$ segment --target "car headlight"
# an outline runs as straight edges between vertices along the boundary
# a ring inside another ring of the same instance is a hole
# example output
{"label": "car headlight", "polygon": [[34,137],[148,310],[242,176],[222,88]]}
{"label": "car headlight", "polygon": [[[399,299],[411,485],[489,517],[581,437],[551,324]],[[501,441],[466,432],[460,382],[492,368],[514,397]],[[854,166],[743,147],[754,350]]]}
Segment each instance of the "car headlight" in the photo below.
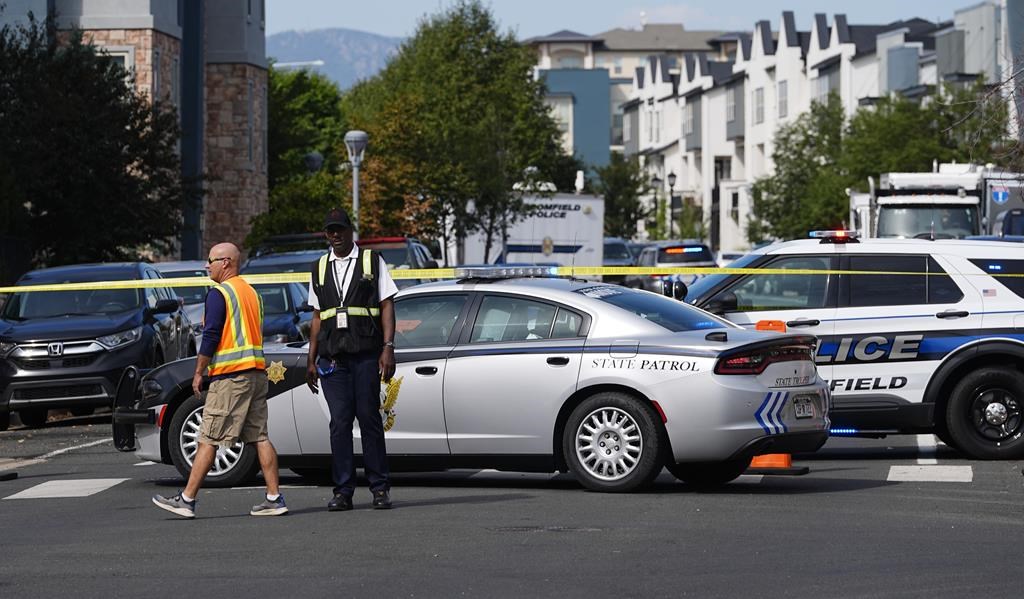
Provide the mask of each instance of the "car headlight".
{"label": "car headlight", "polygon": [[277,334],[265,338],[263,343],[289,343],[289,336],[286,334]]}
{"label": "car headlight", "polygon": [[4,358],[12,351],[17,347],[17,344],[12,342],[6,342],[0,341],[0,358]]}
{"label": "car headlight", "polygon": [[109,349],[119,348],[139,340],[142,336],[143,327],[140,326],[135,328],[109,335],[98,337],[97,342]]}

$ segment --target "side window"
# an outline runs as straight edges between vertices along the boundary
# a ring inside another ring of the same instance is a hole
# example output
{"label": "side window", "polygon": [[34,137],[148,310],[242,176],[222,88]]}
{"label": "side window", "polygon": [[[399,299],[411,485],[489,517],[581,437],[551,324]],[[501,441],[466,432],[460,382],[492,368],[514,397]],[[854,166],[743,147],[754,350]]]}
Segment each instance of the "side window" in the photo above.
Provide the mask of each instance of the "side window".
{"label": "side window", "polygon": [[[794,272],[750,275],[745,277],[727,291],[735,293],[738,311],[757,311],[825,308],[828,304],[829,274],[805,274]],[[829,270],[831,263],[830,256],[785,256],[767,264],[763,268],[798,271],[803,270]]]}
{"label": "side window", "polygon": [[551,338],[557,339],[580,337],[579,333],[583,320],[581,315],[572,311],[563,308],[559,308],[555,318],[554,325],[552,329]]}
{"label": "side window", "polygon": [[873,271],[887,274],[848,274],[850,297],[850,307],[890,306],[924,304],[928,303],[928,288],[926,272],[928,262],[925,256],[903,255],[875,255],[871,256],[849,256],[849,271]]}
{"label": "side window", "polygon": [[396,324],[395,345],[399,348],[446,345],[468,296],[464,295],[445,295],[413,296],[400,299],[395,302]]}
{"label": "side window", "polygon": [[523,298],[500,296],[486,296],[483,300],[471,334],[470,343],[535,340],[551,338],[557,307]]}
{"label": "side window", "polygon": [[965,296],[962,291],[951,278],[932,257],[928,256],[928,274],[927,278],[928,292],[928,303],[933,304],[938,304],[957,303]]}
{"label": "side window", "polygon": [[1024,276],[1024,260],[980,259],[971,259],[970,262],[989,275],[1012,292],[1019,297],[1024,298]]}
{"label": "side window", "polygon": [[654,266],[654,261],[655,251],[650,249],[645,249],[642,253],[640,261],[642,266]]}

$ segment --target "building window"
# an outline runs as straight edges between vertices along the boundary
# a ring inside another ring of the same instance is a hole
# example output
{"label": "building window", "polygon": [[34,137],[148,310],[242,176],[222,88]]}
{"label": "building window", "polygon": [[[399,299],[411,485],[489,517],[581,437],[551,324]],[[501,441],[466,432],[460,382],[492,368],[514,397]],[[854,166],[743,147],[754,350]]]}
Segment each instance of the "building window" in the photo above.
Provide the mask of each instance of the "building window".
{"label": "building window", "polygon": [[659,105],[654,112],[654,142],[659,144],[660,140],[661,117],[662,115],[661,108]]}
{"label": "building window", "polygon": [[777,93],[778,115],[779,118],[785,118],[788,114],[788,82],[784,80],[777,83]]}
{"label": "building window", "polygon": [[172,77],[170,94],[172,102],[176,107],[180,105],[180,99],[181,95],[180,88],[180,60],[176,56],[172,61],[171,77]]}
{"label": "building window", "polygon": [[738,224],[739,220],[739,191],[734,191],[731,195],[730,216],[733,221]]}
{"label": "building window", "polygon": [[612,129],[611,133],[612,145],[622,145],[624,136],[623,131],[623,126],[624,120],[623,113],[621,108],[616,108],[612,116]]}
{"label": "building window", "polygon": [[546,102],[550,108],[552,117],[562,135],[562,142],[563,148],[567,153],[571,155],[573,150],[573,98],[570,96],[554,96],[546,98]]}
{"label": "building window", "polygon": [[727,118],[727,122],[733,122],[736,118],[736,87],[729,87],[727,90],[726,106]]}
{"label": "building window", "polygon": [[615,57],[613,62],[614,68],[613,66],[614,74],[621,74],[623,71],[623,59],[620,57]]}
{"label": "building window", "polygon": [[562,54],[556,58],[556,68],[567,69],[574,69],[583,68],[583,58],[581,55],[573,53],[574,54]]}
{"label": "building window", "polygon": [[130,46],[107,46],[97,48],[100,52],[100,58],[105,60],[122,68],[125,72],[127,81],[132,84],[131,77],[134,71],[135,63],[134,47]]}
{"label": "building window", "polygon": [[754,89],[753,96],[754,124],[760,124],[764,122],[764,87]]}
{"label": "building window", "polygon": [[834,68],[827,72],[820,72],[815,81],[815,100],[821,103],[827,102],[830,92],[838,89],[838,70]]}
{"label": "building window", "polygon": [[632,122],[630,118],[627,117],[622,120],[622,133],[623,143],[629,142],[632,138],[631,123]]}
{"label": "building window", "polygon": [[159,49],[155,49],[153,52],[152,77],[152,99],[154,102],[161,99],[161,53]]}
{"label": "building window", "polygon": [[266,3],[265,5],[266,0],[260,0],[260,28],[265,30],[266,16]]}
{"label": "building window", "polygon": [[692,135],[694,132],[694,122],[693,105],[687,102],[684,106],[684,122],[683,127],[684,135]]}

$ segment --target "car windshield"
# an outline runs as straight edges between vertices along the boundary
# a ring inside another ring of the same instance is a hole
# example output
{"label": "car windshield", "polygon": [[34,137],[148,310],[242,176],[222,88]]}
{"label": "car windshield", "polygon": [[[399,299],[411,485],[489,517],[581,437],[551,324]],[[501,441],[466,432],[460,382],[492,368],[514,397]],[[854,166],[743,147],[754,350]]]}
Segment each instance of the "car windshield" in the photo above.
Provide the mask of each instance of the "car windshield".
{"label": "car windshield", "polygon": [[657,262],[663,264],[701,262],[709,262],[713,260],[710,250],[704,245],[681,245],[661,248],[658,251]]}
{"label": "car windshield", "polygon": [[[717,287],[720,283],[735,275],[722,273],[724,274],[710,274],[696,280],[688,287],[686,298],[691,303],[702,297],[710,290]],[[745,268],[763,256],[760,254],[747,254],[728,264],[730,268]]]}
{"label": "car windshield", "polygon": [[275,315],[293,313],[294,311],[288,291],[288,286],[284,284],[264,284],[253,286],[262,299],[264,312],[265,315]]}
{"label": "car windshield", "polygon": [[633,258],[626,244],[622,242],[605,242],[603,251],[605,260],[617,260],[624,259],[629,260]]}
{"label": "car windshield", "polygon": [[[100,289],[95,290],[21,292],[12,294],[4,306],[3,317],[9,320],[25,320],[49,318],[64,316],[99,315],[112,314],[141,308],[142,302],[142,291],[137,289]],[[33,280],[31,284],[42,283]]]}
{"label": "car windshield", "polygon": [[976,206],[935,205],[884,205],[880,207],[877,227],[878,237],[899,238],[918,238],[941,239],[960,238],[977,234]]}
{"label": "car windshield", "polygon": [[367,247],[380,253],[388,267],[389,270],[413,268],[410,262],[410,253],[405,244],[397,244],[379,245],[375,244]]}
{"label": "car windshield", "polygon": [[[205,302],[207,292],[211,286],[185,286],[183,287],[173,287],[174,292],[183,299],[186,305],[190,305],[201,304]],[[162,277],[168,279],[181,278],[200,277],[207,278],[208,276],[205,270],[184,270],[182,271],[162,272]]]}
{"label": "car windshield", "polygon": [[576,290],[577,293],[602,301],[634,314],[673,332],[726,328],[731,327],[727,322],[703,311],[673,299],[646,292],[613,285],[603,285]]}

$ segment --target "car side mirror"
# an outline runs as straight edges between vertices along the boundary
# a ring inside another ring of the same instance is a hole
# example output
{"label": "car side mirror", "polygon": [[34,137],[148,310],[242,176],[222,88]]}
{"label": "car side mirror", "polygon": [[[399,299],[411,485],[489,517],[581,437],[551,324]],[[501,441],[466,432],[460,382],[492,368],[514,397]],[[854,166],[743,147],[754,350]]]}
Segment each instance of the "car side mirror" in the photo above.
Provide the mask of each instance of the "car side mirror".
{"label": "car side mirror", "polygon": [[306,302],[304,302],[296,309],[300,313],[304,313],[313,312],[315,309]]}
{"label": "car side mirror", "polygon": [[708,301],[704,308],[707,311],[717,315],[721,315],[728,312],[736,311],[738,307],[738,301],[736,295],[732,292],[727,291],[718,294]]}
{"label": "car side mirror", "polygon": [[170,314],[180,309],[179,301],[175,299],[161,299],[157,301],[155,306],[149,309],[149,314]]}
{"label": "car side mirror", "polygon": [[425,268],[429,268],[434,269],[440,268],[439,264],[438,264],[437,260],[430,260],[425,263]]}

